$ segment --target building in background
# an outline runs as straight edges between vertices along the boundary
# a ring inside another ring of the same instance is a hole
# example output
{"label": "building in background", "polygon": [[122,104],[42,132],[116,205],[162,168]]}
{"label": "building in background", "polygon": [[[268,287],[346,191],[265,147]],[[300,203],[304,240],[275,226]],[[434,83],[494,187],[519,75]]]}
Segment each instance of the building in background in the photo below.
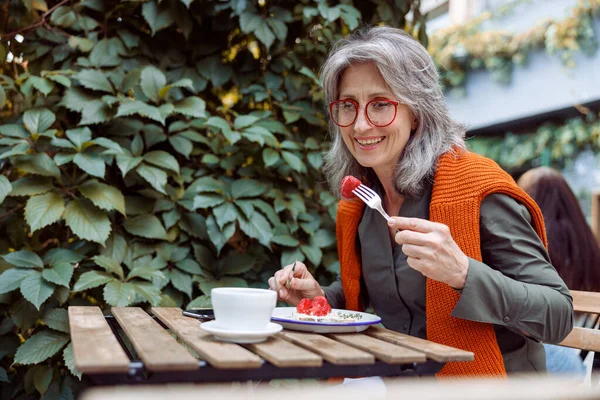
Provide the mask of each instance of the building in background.
{"label": "building in background", "polygon": [[[578,28],[581,32],[578,37],[589,36],[584,39],[586,45],[567,43],[569,54],[548,51],[548,41],[553,40],[567,40],[568,30],[558,31],[550,24],[545,33],[546,48],[529,49],[524,65],[510,65],[510,78],[501,83],[489,68],[469,68],[459,90],[446,90],[447,103],[454,118],[467,125],[469,137],[481,138],[505,136],[508,131],[517,135],[526,132],[534,132],[546,123],[563,124],[571,118],[585,118],[585,114],[597,115],[600,108],[600,51],[596,51],[596,39],[600,31],[600,14],[596,13],[587,25]],[[570,16],[574,8],[583,4],[594,4],[598,8],[598,2],[580,2],[576,0],[530,0],[518,1],[496,0],[422,0],[421,10],[428,15],[427,30],[430,37],[441,30],[468,23],[484,13],[491,13],[493,17],[485,19],[477,28],[480,33],[502,31],[516,35],[526,35],[536,27],[550,20],[561,21]],[[589,215],[591,191],[600,190],[600,165],[594,147],[584,148],[577,147],[567,163],[563,164],[563,172],[582,201],[585,210]],[[525,165],[521,169],[517,168],[509,172],[516,176],[529,166]],[[469,59],[460,61],[469,65]],[[572,141],[578,140],[574,133]],[[521,151],[516,148],[507,151]],[[569,141],[568,134],[564,140]]]}

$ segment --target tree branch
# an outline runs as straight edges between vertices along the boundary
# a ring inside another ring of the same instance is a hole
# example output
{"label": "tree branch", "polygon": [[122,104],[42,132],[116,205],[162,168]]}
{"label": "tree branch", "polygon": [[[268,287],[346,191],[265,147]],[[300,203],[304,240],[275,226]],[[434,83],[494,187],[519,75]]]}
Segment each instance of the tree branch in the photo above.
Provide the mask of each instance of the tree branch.
{"label": "tree branch", "polygon": [[24,203],[8,211],[3,214],[0,215],[0,220],[4,218],[9,215],[10,215],[19,210],[25,207]]}
{"label": "tree branch", "polygon": [[59,7],[65,4],[71,0],[62,0],[54,6],[47,11],[42,14],[39,20],[27,26],[14,31],[2,36],[1,42],[9,41],[12,38],[18,34],[25,32],[43,25],[47,24],[46,19],[49,15]]}

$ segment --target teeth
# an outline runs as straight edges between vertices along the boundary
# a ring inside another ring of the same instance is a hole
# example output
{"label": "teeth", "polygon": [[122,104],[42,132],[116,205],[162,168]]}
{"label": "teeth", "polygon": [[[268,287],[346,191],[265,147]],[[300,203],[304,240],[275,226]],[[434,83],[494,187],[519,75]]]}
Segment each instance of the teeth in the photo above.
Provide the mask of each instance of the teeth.
{"label": "teeth", "polygon": [[362,140],[356,139],[359,144],[364,145],[372,145],[376,144],[380,142],[385,138],[381,137],[377,139]]}

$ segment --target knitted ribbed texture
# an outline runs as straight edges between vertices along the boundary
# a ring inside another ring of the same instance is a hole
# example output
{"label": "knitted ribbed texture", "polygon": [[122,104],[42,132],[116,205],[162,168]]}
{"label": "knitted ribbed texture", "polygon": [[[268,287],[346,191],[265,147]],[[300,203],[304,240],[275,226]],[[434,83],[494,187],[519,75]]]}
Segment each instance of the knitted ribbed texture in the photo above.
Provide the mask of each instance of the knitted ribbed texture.
{"label": "knitted ribbed texture", "polygon": [[[493,161],[472,153],[464,152],[458,157],[450,153],[441,156],[435,173],[430,208],[430,220],[442,223],[448,226],[454,239],[463,252],[470,258],[481,261],[479,221],[480,203],[490,193],[505,193],[523,204],[529,209],[534,227],[543,242],[547,246],[544,224],[541,212],[533,200],[515,184],[514,180]],[[436,376],[489,376],[502,377],[506,376],[502,357],[492,325],[455,318],[451,314],[460,297],[459,293],[444,283],[427,279],[426,288],[426,310],[427,336],[429,340],[475,353],[475,360],[471,362],[448,362]],[[363,306],[359,302],[361,265],[356,239],[364,204],[354,201],[341,200],[338,207],[337,226],[338,250],[340,259],[342,283],[346,300],[346,308],[353,310],[361,310]]]}

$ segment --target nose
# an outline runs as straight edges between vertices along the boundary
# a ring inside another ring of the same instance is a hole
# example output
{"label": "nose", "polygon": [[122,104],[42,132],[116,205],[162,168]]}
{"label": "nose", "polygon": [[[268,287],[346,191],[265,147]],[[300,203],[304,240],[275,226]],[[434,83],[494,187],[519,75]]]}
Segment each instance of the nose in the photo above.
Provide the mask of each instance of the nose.
{"label": "nose", "polygon": [[361,108],[358,113],[357,117],[354,124],[354,131],[357,133],[361,133],[366,131],[370,129],[371,125],[367,118],[365,114],[364,109]]}

